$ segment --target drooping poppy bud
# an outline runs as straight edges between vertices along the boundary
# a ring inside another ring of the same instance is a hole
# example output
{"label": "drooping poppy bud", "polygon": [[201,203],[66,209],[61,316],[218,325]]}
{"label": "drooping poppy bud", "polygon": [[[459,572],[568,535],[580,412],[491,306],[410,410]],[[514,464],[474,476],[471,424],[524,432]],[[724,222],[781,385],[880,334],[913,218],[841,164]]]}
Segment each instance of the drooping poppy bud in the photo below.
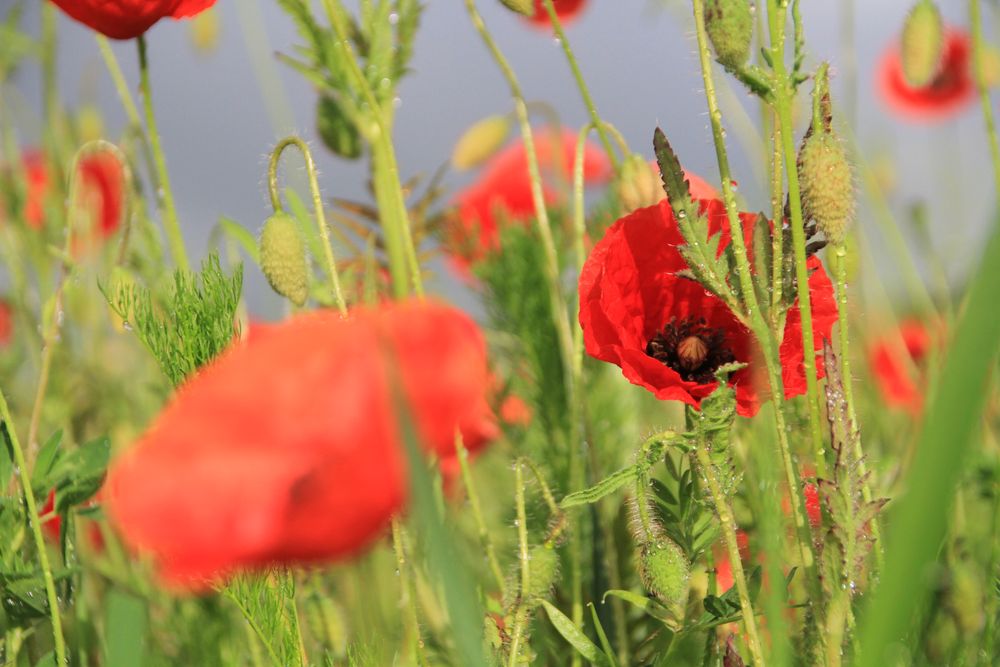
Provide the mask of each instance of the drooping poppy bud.
{"label": "drooping poppy bud", "polygon": [[509,118],[504,115],[493,115],[482,119],[471,126],[460,137],[453,150],[451,161],[453,166],[459,170],[471,169],[479,166],[495,155],[503,145],[509,135],[511,123]]}
{"label": "drooping poppy bud", "polygon": [[901,43],[901,61],[904,75],[910,86],[921,87],[928,84],[938,72],[944,49],[944,31],[940,13],[933,0],[919,0],[911,10],[903,27]]}
{"label": "drooping poppy bud", "polygon": [[622,210],[626,213],[648,206],[654,205],[666,196],[657,170],[651,169],[649,163],[643,156],[636,154],[631,154],[623,162],[615,186],[618,197],[622,205]]}
{"label": "drooping poppy bud", "polygon": [[690,575],[690,564],[682,550],[670,537],[662,536],[662,538],[643,546],[640,556],[640,572],[645,587],[670,607],[684,604],[687,598]]}
{"label": "drooping poppy bud", "polygon": [[261,268],[269,283],[276,292],[292,301],[297,306],[303,305],[308,297],[309,277],[305,248],[295,218],[282,212],[270,216],[262,229],[259,243]]}
{"label": "drooping poppy bud", "polygon": [[747,0],[708,0],[705,7],[705,27],[719,63],[730,69],[737,69],[743,66],[749,58],[753,27],[753,19],[751,7]]}
{"label": "drooping poppy bud", "polygon": [[558,576],[559,568],[559,556],[553,547],[544,545],[534,545],[529,552],[529,584],[524,596],[528,599],[546,597],[550,591]]}
{"label": "drooping poppy bud", "polygon": [[804,143],[798,155],[798,169],[803,207],[807,216],[815,220],[819,229],[832,245],[839,245],[845,238],[847,227],[853,214],[853,177],[845,149],[835,134],[820,129],[812,134]]}

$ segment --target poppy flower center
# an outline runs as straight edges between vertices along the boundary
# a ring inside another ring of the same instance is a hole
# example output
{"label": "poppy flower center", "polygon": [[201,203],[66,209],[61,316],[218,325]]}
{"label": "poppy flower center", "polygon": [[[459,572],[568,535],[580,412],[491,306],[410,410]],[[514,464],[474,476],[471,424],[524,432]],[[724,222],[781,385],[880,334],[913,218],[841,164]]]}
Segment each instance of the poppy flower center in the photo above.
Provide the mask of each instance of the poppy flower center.
{"label": "poppy flower center", "polygon": [[726,338],[724,329],[708,326],[704,319],[685,318],[679,321],[673,317],[665,326],[650,339],[646,347],[646,354],[678,372],[684,381],[692,381],[705,384],[715,381],[714,372],[722,365],[735,361],[735,356],[726,343]]}

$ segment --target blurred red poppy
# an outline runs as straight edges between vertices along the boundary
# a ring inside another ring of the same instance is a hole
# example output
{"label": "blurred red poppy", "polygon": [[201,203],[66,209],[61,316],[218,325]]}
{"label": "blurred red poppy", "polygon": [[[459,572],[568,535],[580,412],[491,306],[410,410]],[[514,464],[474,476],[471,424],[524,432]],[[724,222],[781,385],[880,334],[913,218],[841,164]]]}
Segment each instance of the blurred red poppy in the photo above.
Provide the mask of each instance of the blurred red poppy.
{"label": "blurred red poppy", "polygon": [[176,19],[191,17],[214,5],[217,0],[52,0],[53,3],[74,19],[110,38],[119,39],[130,39],[140,36],[162,18],[169,17]]}
{"label": "blurred red poppy", "polygon": [[[732,571],[732,565],[725,549],[721,543],[716,543],[714,556],[716,567],[716,581],[718,594],[721,595],[730,589],[734,583],[734,579]],[[741,559],[745,564],[749,559],[749,536],[744,530],[736,530],[737,545]]]}
{"label": "blurred red poppy", "polygon": [[[76,229],[74,233],[78,243],[86,245],[93,241],[106,238],[114,234],[122,223],[124,204],[124,178],[120,164],[114,155],[106,150],[85,154],[79,161],[78,194],[80,206],[89,213],[87,217],[77,214],[91,226],[86,229]],[[46,224],[46,199],[50,196],[51,180],[44,154],[30,149],[23,154],[23,164],[26,181],[26,200],[24,206],[24,220],[30,227],[41,230]]]}
{"label": "blurred red poppy", "polygon": [[[564,25],[577,19],[580,14],[586,9],[588,3],[587,0],[552,0],[554,9],[561,23]],[[544,4],[543,0],[534,0],[535,10],[532,16],[527,18],[528,21],[539,26],[547,26],[551,24],[549,17]]]}
{"label": "blurred red poppy", "polygon": [[403,302],[356,310],[346,320],[331,312],[305,313],[278,325],[255,329],[250,339],[235,345],[184,385],[138,444],[112,465],[105,488],[106,506],[129,546],[154,554],[165,580],[182,587],[199,589],[237,569],[342,558],[357,553],[381,534],[391,518],[405,504],[407,480],[392,383],[397,381],[425,447],[441,458],[454,457],[454,433],[459,429],[470,452],[480,448],[498,432],[487,402],[488,377],[484,341],[474,322],[454,308],[427,302]]}
{"label": "blurred red poppy", "polygon": [[13,336],[13,310],[9,302],[4,299],[0,299],[0,347],[6,346],[11,340]]}
{"label": "blurred red poppy", "polygon": [[[454,201],[458,211],[449,221],[444,232],[444,243],[456,264],[463,270],[499,248],[500,224],[513,222],[526,223],[535,217],[525,145],[519,140],[499,153],[486,165],[477,181],[457,194]],[[557,139],[549,129],[540,129],[534,136],[537,157],[542,173],[545,201],[550,205],[562,203],[570,181],[575,157],[577,134],[565,128]],[[587,142],[584,154],[584,181],[589,184],[605,183],[611,175],[610,164],[605,153],[595,144]]]}
{"label": "blurred red poppy", "polygon": [[970,38],[965,32],[950,28],[946,33],[942,56],[938,71],[929,84],[918,88],[913,87],[907,82],[902,66],[899,45],[895,44],[883,54],[878,70],[877,80],[879,93],[887,105],[900,115],[916,121],[930,121],[939,120],[955,114],[975,98],[975,87],[972,71]]}
{"label": "blurred red poppy", "polygon": [[[660,204],[635,211],[612,225],[587,259],[580,278],[580,318],[586,349],[591,356],[620,366],[625,377],[634,384],[647,388],[660,399],[678,400],[695,407],[717,387],[713,372],[724,363],[739,361],[750,365],[729,377],[735,387],[738,414],[754,416],[763,397],[758,394],[759,385],[764,384],[752,335],[721,300],[704,289],[698,282],[676,275],[688,267],[677,247],[685,243],[668,202],[664,199]],[[779,353],[786,396],[802,395],[806,389],[800,315],[797,303],[788,311]],[[829,336],[837,315],[832,285],[818,258],[812,256],[809,261],[814,336],[817,352]],[[720,248],[725,248],[731,240],[724,204],[717,200],[701,200],[701,207],[711,233],[720,232]],[[756,216],[744,213],[740,215],[745,234],[749,239]],[[822,363],[816,365],[822,375]]]}
{"label": "blurred red poppy", "polygon": [[890,406],[905,409],[915,416],[919,415],[922,409],[925,379],[921,370],[921,363],[929,352],[932,342],[931,332],[923,323],[913,320],[901,322],[897,331],[877,339],[869,346],[868,355],[874,378],[885,403]]}

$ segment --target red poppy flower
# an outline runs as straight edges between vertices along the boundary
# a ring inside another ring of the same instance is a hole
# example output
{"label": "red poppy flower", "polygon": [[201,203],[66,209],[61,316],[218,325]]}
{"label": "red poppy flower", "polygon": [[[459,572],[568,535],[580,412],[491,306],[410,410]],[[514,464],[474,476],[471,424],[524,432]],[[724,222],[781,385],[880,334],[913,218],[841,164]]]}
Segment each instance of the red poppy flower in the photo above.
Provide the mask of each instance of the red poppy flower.
{"label": "red poppy flower", "polygon": [[[553,7],[561,23],[564,25],[573,21],[583,12],[587,5],[587,0],[553,0]],[[544,0],[534,0],[535,7],[534,14],[526,19],[533,24],[541,26],[549,26],[551,23],[543,1]]]}
{"label": "red poppy flower", "polygon": [[903,72],[900,53],[898,44],[890,48],[882,57],[878,72],[878,87],[881,97],[892,110],[913,120],[933,121],[951,116],[975,98],[975,86],[971,69],[971,46],[969,36],[961,30],[947,29],[945,36],[945,42],[938,72],[929,84],[918,88],[912,87],[907,81]]}
{"label": "red poppy flower", "polygon": [[[734,579],[732,571],[732,565],[725,549],[721,543],[717,543],[714,554],[716,566],[716,583],[719,596],[729,590],[734,584]],[[744,530],[736,530],[737,546],[740,554],[741,560],[745,562],[749,560],[749,536]]]}
{"label": "red poppy flower", "polygon": [[0,347],[6,346],[11,340],[13,336],[13,310],[10,304],[5,299],[0,299]]}
{"label": "red poppy flower", "polygon": [[[816,483],[812,482],[806,482],[803,487],[803,492],[807,517],[810,525],[816,528],[821,524],[822,518],[822,510],[821,501]],[[786,492],[782,498],[781,504],[782,510],[786,516],[791,514],[791,499]],[[809,478],[815,476],[815,471],[808,467],[803,470],[804,477]]]}
{"label": "red poppy flower", "polygon": [[[528,223],[535,215],[526,151],[522,141],[518,140],[495,156],[484,169],[478,181],[456,195],[457,214],[451,219],[445,230],[445,244],[457,264],[464,269],[469,264],[480,260],[499,247],[500,222]],[[534,135],[538,163],[543,172],[543,188],[546,202],[550,204],[560,203],[564,191],[553,186],[560,183],[568,187],[575,158],[577,134],[565,128],[557,141],[550,130],[542,129]],[[584,154],[584,180],[590,184],[606,182],[611,174],[610,165],[604,152],[595,144],[587,142]]]}
{"label": "red poppy flower", "polygon": [[107,510],[131,547],[154,554],[166,582],[196,589],[237,569],[342,558],[358,552],[382,533],[392,515],[402,507],[406,496],[405,456],[400,440],[392,383],[397,380],[425,446],[441,457],[453,456],[456,427],[472,452],[496,435],[496,426],[486,401],[488,378],[483,337],[473,322],[454,308],[427,302],[405,302],[354,311],[346,320],[331,312],[306,313],[275,326],[256,328],[249,340],[236,344],[183,385],[138,444],[112,465],[105,488]]}
{"label": "red poppy flower", "polygon": [[915,416],[922,412],[924,380],[920,371],[920,363],[926,356],[932,344],[931,333],[923,323],[910,320],[901,323],[897,332],[877,339],[869,348],[869,361],[877,385],[887,405],[905,409]]}
{"label": "red poppy flower", "polygon": [[[713,371],[722,364],[737,361],[751,364],[729,378],[735,387],[738,414],[754,416],[763,397],[758,395],[761,376],[752,336],[724,303],[696,282],[676,275],[688,267],[677,248],[684,243],[667,200],[655,206],[640,209],[615,222],[593,249],[584,266],[579,282],[580,316],[586,349],[591,356],[620,366],[626,379],[649,390],[661,399],[679,400],[695,407],[717,387]],[[779,351],[786,396],[796,396],[806,392],[800,316],[797,303],[789,311]],[[817,352],[829,335],[837,314],[832,285],[817,257],[809,260],[814,335]],[[722,201],[705,199],[700,203],[711,233],[720,232],[722,249],[730,242],[728,222]],[[746,237],[750,235],[756,216],[744,213],[740,215]]]}
{"label": "red poppy flower", "polygon": [[[83,243],[96,239],[106,238],[114,234],[121,224],[124,205],[124,177],[118,160],[109,152],[94,152],[83,156],[79,162],[79,203],[90,213],[86,221],[91,225],[91,229],[79,229],[75,231],[76,239]],[[50,195],[51,182],[44,155],[37,151],[25,151],[23,162],[26,179],[26,200],[24,208],[24,217],[27,224],[34,229],[43,229],[46,219],[46,200]]]}
{"label": "red poppy flower", "polygon": [[214,5],[216,0],[51,0],[54,4],[64,11],[67,15],[110,38],[119,39],[130,39],[140,36],[159,20],[166,17],[177,19],[191,17]]}

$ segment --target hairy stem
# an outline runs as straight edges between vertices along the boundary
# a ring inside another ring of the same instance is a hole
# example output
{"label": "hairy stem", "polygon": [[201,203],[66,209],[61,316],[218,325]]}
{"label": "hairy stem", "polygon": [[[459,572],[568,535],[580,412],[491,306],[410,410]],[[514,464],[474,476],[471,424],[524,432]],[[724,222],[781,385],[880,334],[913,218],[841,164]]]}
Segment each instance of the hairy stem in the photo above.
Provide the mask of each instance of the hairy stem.
{"label": "hairy stem", "polygon": [[22,446],[17,435],[4,392],[0,388],[0,427],[5,430],[10,444],[19,481],[22,488],[30,528],[36,549],[45,587],[54,641],[54,652],[57,665],[68,665],[66,649],[54,579],[41,527],[42,523],[38,514],[38,507],[31,484],[31,475]]}

